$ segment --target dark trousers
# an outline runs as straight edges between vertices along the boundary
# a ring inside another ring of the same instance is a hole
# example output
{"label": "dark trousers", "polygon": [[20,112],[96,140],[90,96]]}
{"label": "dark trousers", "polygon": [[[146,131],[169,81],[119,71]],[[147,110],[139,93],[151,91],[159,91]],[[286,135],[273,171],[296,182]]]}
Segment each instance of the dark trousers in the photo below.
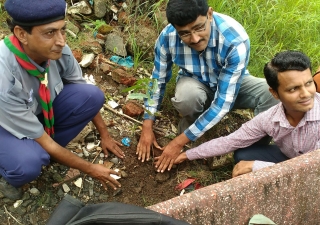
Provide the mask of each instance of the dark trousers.
{"label": "dark trousers", "polygon": [[[104,102],[104,94],[98,87],[88,84],[67,84],[61,92],[55,99],[53,103],[55,122],[54,126],[55,132],[54,140],[62,146],[66,146],[73,138],[77,136],[80,132],[97,114],[101,108]],[[39,176],[43,165],[48,165],[50,161],[50,157],[46,151],[34,140],[25,138],[19,139],[8,132],[0,126],[0,173],[12,186],[19,187],[35,179]],[[43,116],[39,114],[38,118],[40,122],[43,122]]]}
{"label": "dark trousers", "polygon": [[286,160],[290,158],[283,154],[279,148],[275,145],[267,145],[255,144],[248,147],[241,149],[236,150],[234,153],[234,159],[236,164],[242,160],[247,161],[252,161],[256,160],[268,162],[278,163]]}

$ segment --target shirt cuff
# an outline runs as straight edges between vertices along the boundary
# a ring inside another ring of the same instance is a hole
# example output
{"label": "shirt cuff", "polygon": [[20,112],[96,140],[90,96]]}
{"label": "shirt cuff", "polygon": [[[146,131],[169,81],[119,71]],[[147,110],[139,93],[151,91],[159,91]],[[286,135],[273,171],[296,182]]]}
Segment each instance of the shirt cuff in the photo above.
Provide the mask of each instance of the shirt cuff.
{"label": "shirt cuff", "polygon": [[276,163],[268,162],[267,162],[255,160],[252,168],[252,171],[254,171],[267,167],[274,165]]}

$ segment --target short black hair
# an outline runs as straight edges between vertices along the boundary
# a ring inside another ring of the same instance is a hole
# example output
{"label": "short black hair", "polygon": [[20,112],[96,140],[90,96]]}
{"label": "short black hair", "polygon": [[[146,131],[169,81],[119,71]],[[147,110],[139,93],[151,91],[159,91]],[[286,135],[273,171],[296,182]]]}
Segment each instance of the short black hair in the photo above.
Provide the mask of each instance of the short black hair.
{"label": "short black hair", "polygon": [[17,24],[11,19],[7,19],[7,23],[9,28],[10,28],[10,29],[13,34],[14,28],[15,26],[19,26],[20,27],[28,33],[31,34],[32,32],[33,26],[22,26]]}
{"label": "short black hair", "polygon": [[200,15],[202,16],[206,16],[208,11],[209,6],[208,5],[207,0],[169,0],[168,4],[167,5],[166,14],[168,22],[172,24],[173,26],[177,25],[180,26],[184,26],[190,23],[195,21]]}
{"label": "short black hair", "polygon": [[277,91],[279,86],[278,75],[279,72],[283,72],[291,70],[303,71],[307,69],[311,69],[309,70],[312,71],[310,58],[300,51],[288,50],[276,54],[273,59],[269,62],[265,64],[264,69],[264,75],[269,86],[275,91]]}

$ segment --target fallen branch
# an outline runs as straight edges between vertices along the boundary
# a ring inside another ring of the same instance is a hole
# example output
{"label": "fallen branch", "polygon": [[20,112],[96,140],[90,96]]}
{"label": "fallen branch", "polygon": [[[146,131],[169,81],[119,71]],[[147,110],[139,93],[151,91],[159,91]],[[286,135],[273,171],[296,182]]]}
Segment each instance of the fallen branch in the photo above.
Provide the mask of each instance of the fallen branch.
{"label": "fallen branch", "polygon": [[[104,107],[108,109],[110,111],[118,115],[126,118],[132,121],[141,125],[143,125],[143,123],[142,122],[135,119],[125,114],[122,114],[112,108],[106,104],[104,104]],[[164,136],[164,135],[166,131],[162,129],[157,127],[153,127],[153,129],[156,133]]]}
{"label": "fallen branch", "polygon": [[13,216],[7,209],[5,205],[4,204],[5,213],[15,220],[17,223],[23,225],[20,221]]}

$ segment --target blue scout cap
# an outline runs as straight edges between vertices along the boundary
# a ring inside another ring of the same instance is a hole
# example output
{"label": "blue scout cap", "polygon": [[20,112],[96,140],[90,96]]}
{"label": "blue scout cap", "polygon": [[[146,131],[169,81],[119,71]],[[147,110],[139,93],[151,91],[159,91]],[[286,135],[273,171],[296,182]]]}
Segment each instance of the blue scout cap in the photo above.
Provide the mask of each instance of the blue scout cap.
{"label": "blue scout cap", "polygon": [[25,26],[34,26],[41,25],[57,21],[58,20],[64,19],[66,12],[66,7],[67,5],[65,0],[6,0],[4,5],[5,9],[12,18],[14,23],[18,25]]}

